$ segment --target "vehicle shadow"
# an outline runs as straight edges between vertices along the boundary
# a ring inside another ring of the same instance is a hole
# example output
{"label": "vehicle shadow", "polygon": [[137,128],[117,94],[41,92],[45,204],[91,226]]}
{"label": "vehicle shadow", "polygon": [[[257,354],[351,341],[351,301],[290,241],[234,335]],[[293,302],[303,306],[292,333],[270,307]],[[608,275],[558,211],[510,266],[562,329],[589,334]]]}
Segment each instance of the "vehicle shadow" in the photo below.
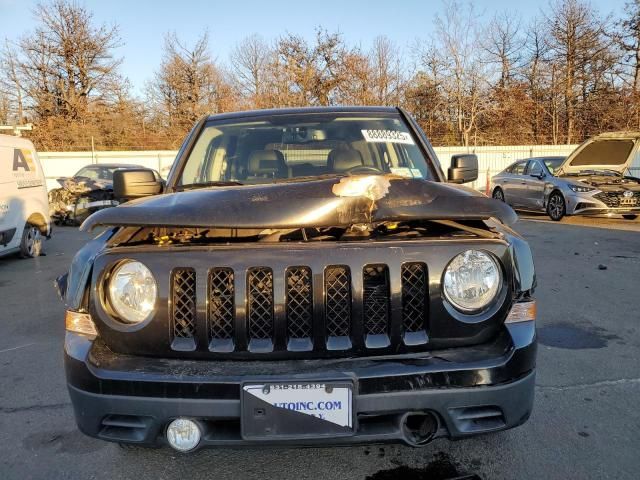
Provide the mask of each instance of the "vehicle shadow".
{"label": "vehicle shadow", "polygon": [[457,442],[440,438],[421,448],[414,448],[399,444],[394,444],[325,448],[316,447],[296,448],[268,447],[204,449],[191,454],[180,454],[167,447],[156,449],[128,450],[113,446],[110,453],[119,458],[115,464],[122,467],[122,474],[131,474],[136,465],[154,465],[157,471],[163,471],[167,478],[173,478],[188,473],[189,478],[253,478],[308,479],[318,480],[326,478],[341,479],[383,480],[390,479],[416,480],[483,479],[488,478],[488,469],[484,467],[479,450],[484,450],[489,443],[492,448],[502,448],[509,443],[512,432],[505,431]]}

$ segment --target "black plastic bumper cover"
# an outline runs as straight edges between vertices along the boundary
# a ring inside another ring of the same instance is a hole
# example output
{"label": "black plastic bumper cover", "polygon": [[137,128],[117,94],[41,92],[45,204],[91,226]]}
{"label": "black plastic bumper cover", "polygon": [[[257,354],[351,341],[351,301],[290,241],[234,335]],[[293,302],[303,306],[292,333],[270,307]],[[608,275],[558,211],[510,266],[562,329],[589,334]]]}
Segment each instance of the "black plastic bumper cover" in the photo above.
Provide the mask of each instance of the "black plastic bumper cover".
{"label": "black plastic bumper cover", "polygon": [[296,445],[377,443],[403,441],[402,416],[408,412],[429,412],[435,414],[440,424],[436,436],[459,438],[475,434],[512,428],[525,422],[531,413],[534,398],[536,344],[534,322],[509,325],[494,341],[482,345],[438,351],[417,355],[369,359],[365,358],[331,361],[224,362],[168,360],[120,355],[108,350],[99,340],[94,342],[82,336],[68,333],[65,344],[65,364],[69,389],[79,429],[88,435],[106,440],[154,445],[165,443],[164,428],[175,417],[188,417],[197,420],[204,432],[200,446],[265,444],[243,439],[240,428],[240,391],[242,382],[291,382],[341,380],[353,382],[356,424],[353,436],[297,440],[268,440],[272,443]]}

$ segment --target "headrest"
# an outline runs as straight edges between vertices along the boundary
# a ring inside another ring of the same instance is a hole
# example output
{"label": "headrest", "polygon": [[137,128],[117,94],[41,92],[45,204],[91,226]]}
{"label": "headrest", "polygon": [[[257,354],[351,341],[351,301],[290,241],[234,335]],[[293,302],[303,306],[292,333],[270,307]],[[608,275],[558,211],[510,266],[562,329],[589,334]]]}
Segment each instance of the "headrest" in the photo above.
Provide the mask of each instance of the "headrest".
{"label": "headrest", "polygon": [[257,175],[278,173],[283,171],[286,167],[282,153],[276,150],[259,150],[251,152],[251,153],[248,159],[248,163],[247,170],[250,175]]}
{"label": "headrest", "polygon": [[362,166],[363,164],[363,160],[359,151],[352,148],[340,148],[330,151],[328,159],[328,167],[330,171],[340,173],[345,172],[355,167]]}

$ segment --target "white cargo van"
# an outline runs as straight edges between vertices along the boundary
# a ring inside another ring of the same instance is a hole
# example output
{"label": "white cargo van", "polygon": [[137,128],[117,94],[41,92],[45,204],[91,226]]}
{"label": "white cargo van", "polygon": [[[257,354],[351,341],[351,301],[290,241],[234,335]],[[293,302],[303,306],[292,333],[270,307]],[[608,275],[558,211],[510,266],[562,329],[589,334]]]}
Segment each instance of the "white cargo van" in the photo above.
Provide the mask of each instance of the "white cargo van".
{"label": "white cargo van", "polygon": [[32,143],[25,139],[7,135],[0,135],[0,256],[17,252],[23,257],[35,257],[41,254],[43,237],[48,237],[51,233],[48,202],[45,178],[36,152]]}

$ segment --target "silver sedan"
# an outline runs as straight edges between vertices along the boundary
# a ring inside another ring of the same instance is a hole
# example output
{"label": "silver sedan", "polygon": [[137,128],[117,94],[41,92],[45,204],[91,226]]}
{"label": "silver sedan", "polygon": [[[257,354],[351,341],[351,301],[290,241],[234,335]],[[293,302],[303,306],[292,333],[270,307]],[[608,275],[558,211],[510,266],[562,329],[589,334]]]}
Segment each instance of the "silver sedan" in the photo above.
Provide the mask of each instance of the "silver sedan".
{"label": "silver sedan", "polygon": [[[565,157],[538,157],[518,161],[493,177],[491,190],[493,198],[506,202],[515,209],[531,211],[546,212],[552,220],[559,221],[566,215],[583,214],[622,214],[625,219],[634,220],[637,216],[640,202],[631,204],[640,194],[630,178],[628,180],[611,171],[586,171],[582,174],[556,176],[557,170],[565,162]],[[603,178],[606,183],[616,182],[616,191],[622,187],[625,191],[615,192],[603,191],[604,187],[597,186],[592,182],[594,178]],[[621,197],[614,206],[610,197],[613,195]],[[629,186],[625,188],[620,182],[629,182]],[[619,203],[628,200],[628,206]],[[611,176],[610,180],[604,178]]]}

